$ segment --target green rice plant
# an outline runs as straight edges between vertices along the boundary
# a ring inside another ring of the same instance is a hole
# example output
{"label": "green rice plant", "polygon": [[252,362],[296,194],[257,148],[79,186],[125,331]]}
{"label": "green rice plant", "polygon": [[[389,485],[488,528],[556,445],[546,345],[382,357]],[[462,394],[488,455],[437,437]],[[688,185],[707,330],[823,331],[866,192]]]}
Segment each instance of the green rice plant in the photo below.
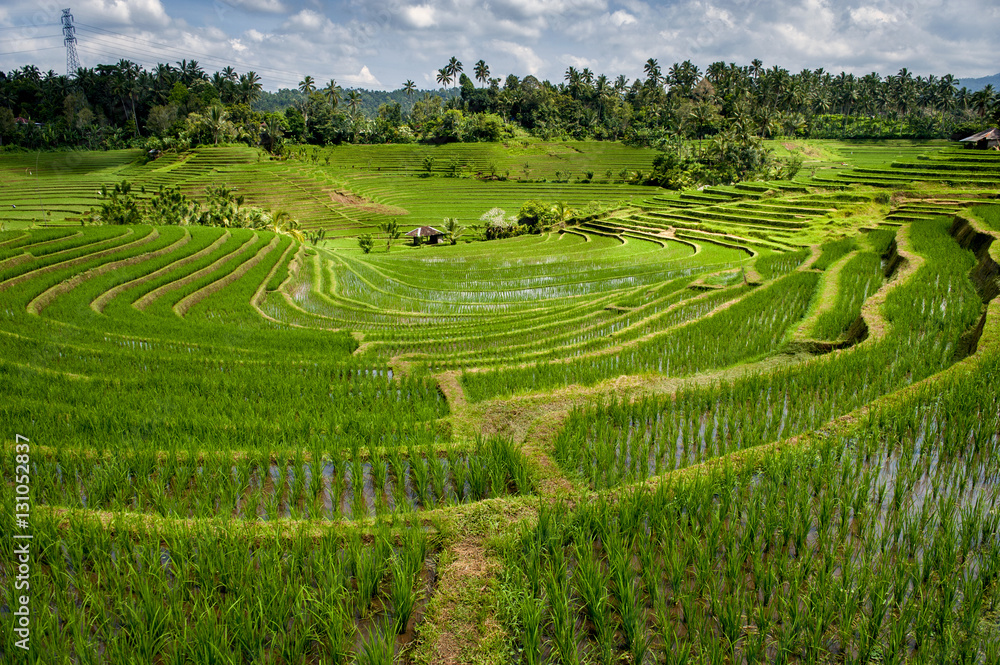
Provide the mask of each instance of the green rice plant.
{"label": "green rice plant", "polygon": [[618,612],[621,617],[623,633],[632,658],[632,662],[643,663],[650,650],[651,639],[646,630],[646,624],[645,607],[639,585],[636,580],[632,579],[619,599]]}
{"label": "green rice plant", "polygon": [[772,254],[761,258],[756,261],[754,265],[759,274],[766,280],[771,280],[790,272],[800,265],[809,255],[809,250],[805,249],[785,254]]}
{"label": "green rice plant", "polygon": [[375,547],[363,547],[359,540],[351,543],[352,563],[357,586],[357,610],[364,615],[368,610],[372,600],[376,597],[377,591],[387,570],[388,564],[387,558],[385,553],[386,545],[377,542]]}
{"label": "green rice plant", "polygon": [[392,575],[389,588],[388,595],[393,607],[393,627],[396,634],[401,634],[405,632],[411,615],[420,595],[414,584],[415,570],[409,559],[397,555],[393,558],[390,568]]}
{"label": "green rice plant", "polygon": [[865,252],[859,254],[848,262],[840,271],[837,298],[831,309],[823,313],[817,320],[811,334],[818,339],[835,339],[846,332],[860,315],[862,306],[867,299],[876,292],[883,282],[881,275],[882,270],[880,255],[873,253]]}
{"label": "green rice plant", "polygon": [[988,227],[996,231],[1000,231],[1000,206],[994,205],[976,205],[972,207],[972,213],[985,222]]}
{"label": "green rice plant", "polygon": [[447,449],[448,471],[450,472],[453,491],[458,502],[462,503],[466,496],[466,483],[468,471],[465,461],[461,458],[459,453],[454,446],[449,446]]}
{"label": "green rice plant", "polygon": [[448,470],[443,459],[440,457],[431,449],[425,455],[429,468],[429,472],[431,485],[438,503],[443,504],[447,499],[446,487],[447,475]]}
{"label": "green rice plant", "polygon": [[490,489],[490,477],[489,468],[484,461],[478,456],[469,457],[468,470],[470,493],[473,500],[482,500],[488,496]]}
{"label": "green rice plant", "polygon": [[428,466],[428,461],[422,456],[417,455],[411,448],[409,457],[411,476],[413,480],[413,486],[422,507],[430,507],[432,503],[430,496],[430,472]]}
{"label": "green rice plant", "polygon": [[541,663],[541,628],[543,613],[543,605],[542,601],[531,596],[524,596],[519,607],[519,615],[522,628],[522,640],[524,647],[524,660],[526,665],[537,665]]}
{"label": "green rice plant", "polygon": [[561,556],[563,551],[559,550],[556,559],[550,562],[548,573],[545,577],[545,587],[549,610],[549,619],[551,626],[554,649],[558,655],[560,662],[566,665],[575,665],[579,663],[579,656],[576,636],[574,615],[570,606],[570,594],[567,575],[565,558]]}
{"label": "green rice plant", "polygon": [[395,633],[387,626],[377,626],[372,628],[366,639],[362,641],[357,656],[358,665],[392,665],[395,655]]}
{"label": "green rice plant", "polygon": [[856,240],[852,235],[838,240],[828,242],[823,245],[821,255],[812,266],[819,270],[826,270],[834,263],[847,254],[856,248]]}

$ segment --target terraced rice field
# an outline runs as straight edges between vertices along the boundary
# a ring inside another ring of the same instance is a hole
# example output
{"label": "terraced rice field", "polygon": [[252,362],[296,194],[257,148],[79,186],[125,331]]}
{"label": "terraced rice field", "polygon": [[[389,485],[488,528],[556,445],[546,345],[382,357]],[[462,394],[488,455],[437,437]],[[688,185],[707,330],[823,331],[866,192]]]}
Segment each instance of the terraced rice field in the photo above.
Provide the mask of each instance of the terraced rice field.
{"label": "terraced rice field", "polygon": [[[501,199],[531,198],[530,185],[421,176],[423,149],[340,147],[315,162],[255,163],[252,151],[224,148],[136,167],[127,153],[84,154],[64,177],[20,173],[21,158],[5,157],[2,196],[19,198],[0,233],[0,416],[8,428],[0,460],[3,533],[31,533],[31,655],[34,662],[151,663],[616,663],[998,662],[1000,591],[1000,432],[999,177],[988,180],[990,155],[924,145],[858,147],[841,143],[826,149],[860,153],[856,164],[812,164],[792,183],[752,183],[673,194],[645,192],[598,218],[559,230],[506,240],[361,253],[350,239],[310,245],[263,231],[193,227],[82,227],[63,223],[89,204],[85,193],[111,176],[196,189],[215,177],[242,174],[277,205],[313,210],[317,224],[336,229],[335,210],[352,210],[340,230],[354,234],[384,214],[339,201],[310,209],[328,178],[381,207],[455,208],[477,187]],[[15,662],[16,554],[17,540],[0,540],[0,661]],[[587,143],[564,152],[511,154],[512,147],[450,147],[477,169],[493,160],[535,158],[538,171],[582,159]],[[642,192],[619,184],[537,183],[548,198],[557,190]],[[601,159],[639,166],[635,152],[607,146]],[[927,179],[924,164],[956,166],[954,179]],[[44,209],[53,211],[51,227],[23,228]],[[21,485],[30,485],[30,508],[16,509]],[[899,183],[867,182],[876,169]],[[418,202],[440,186],[438,202]]]}
{"label": "terraced rice field", "polygon": [[[181,156],[170,153],[143,165],[140,151],[27,153],[4,155],[0,160],[0,223],[14,229],[33,224],[73,223],[100,203],[100,186],[128,180],[151,196],[161,185],[176,186],[192,198],[203,199],[206,186],[225,184],[246,198],[246,204],[287,212],[306,229],[326,228],[331,236],[354,236],[365,230],[375,230],[379,223],[397,218],[402,226],[440,225],[444,217],[458,218],[463,225],[475,224],[483,213],[497,205],[513,215],[527,199],[538,198],[550,203],[562,201],[575,208],[645,198],[655,189],[621,184],[620,171],[649,171],[655,152],[608,143],[514,143],[511,147],[463,144],[436,147],[347,145],[325,148],[294,148],[288,161],[274,161],[262,150],[239,147],[197,149]],[[511,181],[484,181],[475,177],[509,174]],[[602,169],[589,184],[580,181],[596,168]],[[430,160],[431,171],[425,170],[425,158]]]}

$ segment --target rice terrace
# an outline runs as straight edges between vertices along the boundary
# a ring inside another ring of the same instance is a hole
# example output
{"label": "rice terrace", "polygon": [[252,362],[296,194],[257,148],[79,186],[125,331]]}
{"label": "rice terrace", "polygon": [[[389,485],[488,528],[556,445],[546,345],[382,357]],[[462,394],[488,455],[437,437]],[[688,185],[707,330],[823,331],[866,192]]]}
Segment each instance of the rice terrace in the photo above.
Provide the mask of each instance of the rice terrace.
{"label": "rice terrace", "polygon": [[[796,127],[737,130],[726,113],[682,141],[531,131],[506,118],[497,140],[320,140],[294,134],[294,112],[254,121],[258,134],[211,140],[210,124],[133,140],[135,109],[111,99],[125,133],[100,145],[52,145],[45,128],[17,127],[19,147],[0,152],[0,417],[4,424],[0,524],[0,661],[7,663],[518,663],[999,663],[1000,650],[1000,152],[900,128],[903,114],[887,120],[896,136],[817,138]],[[750,153],[767,158],[748,170],[723,172]],[[986,117],[970,107],[960,131]],[[18,648],[30,625],[30,656]]]}
{"label": "rice terrace", "polygon": [[[381,213],[323,196],[352,184],[343,167],[259,166],[251,149],[202,148],[182,159],[136,165],[137,153],[44,153],[32,176],[22,176],[24,159],[4,157],[4,200],[26,202],[5,214],[2,274],[5,422],[31,435],[36,539],[43,576],[40,653],[128,650],[221,649],[234,658],[315,662],[369,648],[439,649],[448,646],[523,649],[525,662],[573,660],[566,652],[691,653],[765,660],[776,648],[806,660],[812,650],[893,648],[899,657],[989,650],[1000,553],[997,541],[997,256],[1000,207],[992,203],[1000,159],[939,144],[825,145],[823,152],[856,155],[863,167],[816,168],[816,176],[666,195],[620,185],[581,191],[630,201],[583,223],[514,239],[363,254],[352,241],[299,242],[278,233],[177,226],[80,226],[71,222],[101,184],[126,174],[136,183],[197,183],[211,172],[263,200],[277,178],[299,183],[290,201],[306,215],[339,212],[338,234],[365,228]],[[404,208],[409,196],[432,201],[425,178],[393,200],[375,195],[382,183],[368,172],[356,190],[382,205]],[[56,221],[28,229],[36,200]],[[371,159],[397,162],[399,150],[370,150]],[[598,151],[594,161],[643,157]],[[911,640],[925,621],[926,642]]]}

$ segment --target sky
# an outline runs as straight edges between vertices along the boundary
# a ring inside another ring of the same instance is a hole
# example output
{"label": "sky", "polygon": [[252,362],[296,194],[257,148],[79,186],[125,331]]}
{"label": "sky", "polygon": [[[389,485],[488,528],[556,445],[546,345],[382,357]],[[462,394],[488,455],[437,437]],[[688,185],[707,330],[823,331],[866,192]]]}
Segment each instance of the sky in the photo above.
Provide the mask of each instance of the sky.
{"label": "sky", "polygon": [[395,90],[410,78],[422,89],[437,88],[436,71],[456,56],[471,77],[474,63],[483,58],[494,77],[530,74],[559,83],[568,67],[632,79],[643,76],[643,63],[655,57],[665,72],[672,63],[690,59],[703,70],[715,60],[745,65],[755,58],[797,72],[807,68],[838,72],[894,74],[904,67],[916,75],[986,76],[1000,72],[1000,40],[995,39],[1000,7],[996,0],[680,0],[664,2],[633,0],[207,0],[4,0],[0,13],[0,69],[7,71],[29,64],[64,74],[67,63],[60,22],[64,6],[71,4],[81,62],[85,67],[127,59],[149,68],[157,63],[196,59],[209,74],[231,64],[238,72],[257,71],[266,90],[295,87],[305,75],[312,75],[322,89],[331,78],[343,87]]}

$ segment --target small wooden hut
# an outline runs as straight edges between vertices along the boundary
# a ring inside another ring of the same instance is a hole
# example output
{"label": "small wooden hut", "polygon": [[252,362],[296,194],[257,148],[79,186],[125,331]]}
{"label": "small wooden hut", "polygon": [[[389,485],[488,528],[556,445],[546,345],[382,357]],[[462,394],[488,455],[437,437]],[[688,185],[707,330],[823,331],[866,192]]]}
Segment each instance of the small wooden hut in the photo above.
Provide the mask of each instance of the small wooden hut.
{"label": "small wooden hut", "polygon": [[412,238],[414,246],[421,244],[423,238],[428,238],[427,242],[432,245],[439,244],[444,235],[443,232],[429,226],[421,226],[405,234],[408,237]]}
{"label": "small wooden hut", "polygon": [[960,140],[967,143],[969,147],[973,147],[979,149],[1000,149],[1000,131],[996,128],[992,128]]}

